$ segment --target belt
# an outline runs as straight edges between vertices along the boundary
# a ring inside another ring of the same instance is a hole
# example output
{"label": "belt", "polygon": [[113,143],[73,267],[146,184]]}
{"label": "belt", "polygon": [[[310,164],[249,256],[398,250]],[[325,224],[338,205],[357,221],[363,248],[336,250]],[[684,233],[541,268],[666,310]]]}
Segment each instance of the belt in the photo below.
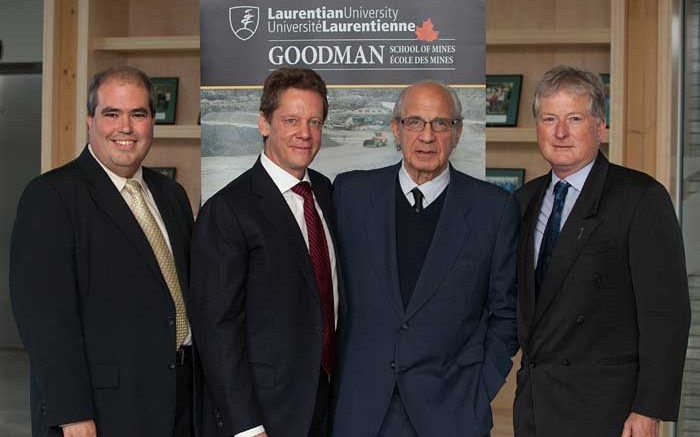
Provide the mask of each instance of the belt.
{"label": "belt", "polygon": [[175,364],[177,366],[181,366],[190,361],[192,356],[192,346],[182,346],[178,349],[176,353]]}

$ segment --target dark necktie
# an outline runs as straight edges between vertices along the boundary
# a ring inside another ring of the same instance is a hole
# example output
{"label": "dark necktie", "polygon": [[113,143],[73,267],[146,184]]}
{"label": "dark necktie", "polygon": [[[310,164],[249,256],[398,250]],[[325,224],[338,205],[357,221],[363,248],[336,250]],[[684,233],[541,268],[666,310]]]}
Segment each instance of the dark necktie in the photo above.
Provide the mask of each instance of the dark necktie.
{"label": "dark necktie", "polygon": [[414,197],[414,207],[415,211],[419,213],[423,211],[423,202],[424,196],[423,194],[418,187],[413,188],[411,191]]}
{"label": "dark necktie", "polygon": [[319,292],[323,324],[322,361],[321,365],[324,371],[330,375],[333,367],[335,342],[333,291],[329,252],[322,221],[316,209],[311,187],[308,182],[301,182],[291,188],[293,192],[303,197],[304,201],[304,216],[307,228],[310,255]]}
{"label": "dark necktie", "polygon": [[560,232],[562,213],[568,189],[570,185],[564,181],[558,181],[554,188],[554,201],[551,213],[547,222],[543,235],[539,251],[538,262],[535,273],[536,294],[538,294],[543,280],[551,261],[552,253]]}

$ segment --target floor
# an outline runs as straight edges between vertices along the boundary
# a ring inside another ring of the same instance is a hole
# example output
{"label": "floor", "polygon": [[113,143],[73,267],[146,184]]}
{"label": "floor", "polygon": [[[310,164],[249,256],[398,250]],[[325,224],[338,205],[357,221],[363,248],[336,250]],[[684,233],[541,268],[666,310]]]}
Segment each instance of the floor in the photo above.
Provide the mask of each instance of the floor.
{"label": "floor", "polygon": [[28,383],[28,361],[24,351],[0,349],[0,437],[30,437],[30,425]]}

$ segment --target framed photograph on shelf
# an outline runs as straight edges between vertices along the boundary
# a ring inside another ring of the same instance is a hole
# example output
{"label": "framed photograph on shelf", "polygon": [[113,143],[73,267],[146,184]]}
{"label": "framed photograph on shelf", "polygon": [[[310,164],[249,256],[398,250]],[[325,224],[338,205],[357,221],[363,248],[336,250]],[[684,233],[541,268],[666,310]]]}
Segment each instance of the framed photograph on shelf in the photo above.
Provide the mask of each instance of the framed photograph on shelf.
{"label": "framed photograph on shelf", "polygon": [[173,180],[175,179],[176,169],[176,167],[148,167],[151,169]]}
{"label": "framed photograph on shelf", "polygon": [[521,168],[486,168],[485,177],[486,181],[494,184],[511,192],[512,192],[519,188],[523,185],[524,181],[525,170]]}
{"label": "framed photograph on shelf", "polygon": [[486,75],[486,127],[512,127],[517,126],[518,112],[523,75]]}
{"label": "framed photograph on shelf", "polygon": [[605,99],[605,113],[606,127],[610,128],[610,74],[604,73],[600,73],[601,80],[605,86],[605,90],[606,94]]}
{"label": "framed photograph on shelf", "polygon": [[150,79],[152,79],[156,101],[156,111],[155,116],[156,124],[174,124],[176,111],[178,90],[178,77],[155,77]]}

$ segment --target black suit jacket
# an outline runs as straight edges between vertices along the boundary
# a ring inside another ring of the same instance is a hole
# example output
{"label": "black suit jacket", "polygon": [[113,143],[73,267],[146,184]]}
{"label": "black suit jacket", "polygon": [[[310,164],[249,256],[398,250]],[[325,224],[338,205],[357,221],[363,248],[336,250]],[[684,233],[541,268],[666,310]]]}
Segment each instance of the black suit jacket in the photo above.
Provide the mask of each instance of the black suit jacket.
{"label": "black suit jacket", "polygon": [[543,196],[551,180],[551,173],[533,180],[516,193],[524,212],[518,260],[519,290],[519,334],[523,355],[522,367],[518,373],[514,417],[516,436],[535,436],[531,426],[536,426],[536,436],[619,436],[625,420],[631,411],[663,420],[675,420],[677,416],[690,316],[688,290],[682,236],[670,198],[663,186],[645,174],[612,164],[600,153],[562,230],[536,301],[534,286],[534,232]]}
{"label": "black suit jacket", "polygon": [[[10,284],[13,307],[22,339],[29,355],[32,375],[31,403],[33,436],[62,436],[59,425],[94,418],[101,437],[120,436],[171,437],[174,422],[175,402],[175,351],[175,307],[152,250],[136,219],[108,176],[86,148],[77,159],[66,165],[36,178],[26,187],[19,204],[11,242]],[[187,299],[189,240],[193,218],[183,187],[144,167],[143,176],[155,200],[167,229],[184,295]]]}
{"label": "black suit jacket", "polygon": [[[306,437],[310,427],[321,366],[322,318],[317,287],[307,246],[290,209],[279,190],[258,159],[255,165],[208,200],[199,214],[192,243],[192,322],[202,362],[208,395],[205,399],[202,428],[204,436],[218,435],[231,436],[262,424],[271,436]],[[309,170],[313,191],[331,231],[333,221],[329,180],[313,170]]]}

